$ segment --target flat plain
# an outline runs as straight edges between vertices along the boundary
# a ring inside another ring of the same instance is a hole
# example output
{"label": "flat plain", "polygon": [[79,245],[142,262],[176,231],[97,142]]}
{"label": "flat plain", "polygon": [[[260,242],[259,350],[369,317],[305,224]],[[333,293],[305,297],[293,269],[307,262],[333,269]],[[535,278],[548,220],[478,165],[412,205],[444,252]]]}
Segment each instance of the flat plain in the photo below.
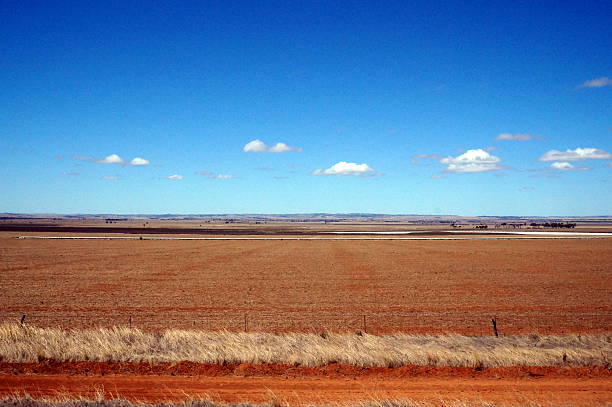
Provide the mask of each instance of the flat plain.
{"label": "flat plain", "polygon": [[15,321],[25,313],[28,321],[39,326],[87,327],[129,325],[147,330],[175,328],[242,331],[254,331],[279,332],[366,331],[370,333],[436,333],[491,334],[491,317],[497,317],[499,331],[508,334],[536,333],[551,334],[608,332],[612,323],[612,239],[427,241],[273,241],[36,240],[16,239],[17,233],[0,232],[0,319]]}
{"label": "flat plain", "polygon": [[[14,323],[26,314],[25,325],[74,329],[127,326],[153,332],[175,329],[215,331],[282,333],[286,332],[395,334],[441,334],[492,335],[491,318],[495,317],[501,335],[542,334],[564,335],[609,334],[612,326],[612,239],[523,239],[437,240],[138,240],[142,223],[123,224],[102,230],[94,223],[80,230],[13,230],[0,232],[0,321]],[[2,362],[0,396],[24,392],[40,397],[61,393],[73,396],[94,396],[100,388],[114,389],[110,396],[150,402],[186,400],[195,397],[207,397],[219,402],[287,403],[292,405],[353,403],[376,399],[403,398],[440,404],[450,400],[473,403],[494,402],[503,405],[607,405],[612,403],[610,367],[507,367],[500,370],[465,367],[404,366],[396,368],[351,367],[332,363],[313,371],[291,365],[259,365],[245,364],[210,366],[185,362],[164,366],[78,361],[64,362],[42,359],[29,365]],[[321,231],[419,230],[419,226],[332,225],[328,228],[306,225],[212,225],[195,234],[188,230],[203,226],[185,222],[170,233],[152,233],[147,236],[254,236],[327,236]],[[39,236],[123,236],[137,240],[63,240],[17,239],[23,234]],[[443,236],[443,227],[433,227],[430,236]],[[168,223],[160,222],[153,226],[163,229]]]}

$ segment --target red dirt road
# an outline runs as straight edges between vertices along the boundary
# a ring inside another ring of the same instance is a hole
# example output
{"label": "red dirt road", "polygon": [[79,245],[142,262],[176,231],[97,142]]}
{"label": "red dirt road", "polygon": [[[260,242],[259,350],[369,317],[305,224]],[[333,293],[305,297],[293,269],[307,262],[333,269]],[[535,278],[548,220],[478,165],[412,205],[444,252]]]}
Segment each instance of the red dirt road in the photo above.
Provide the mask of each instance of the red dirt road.
{"label": "red dirt road", "polygon": [[475,379],[420,377],[405,379],[391,378],[315,378],[252,377],[118,376],[82,376],[25,375],[21,376],[0,376],[0,394],[9,395],[17,392],[26,392],[34,397],[64,395],[94,396],[97,390],[104,390],[107,397],[120,398],[150,402],[176,401],[200,397],[222,402],[242,402],[261,403],[270,402],[274,396],[282,402],[294,405],[356,402],[373,399],[395,399],[400,398],[433,402],[441,400],[482,401],[509,404],[537,403],[543,405],[571,405],[575,406],[610,405],[612,401],[612,381],[608,378],[571,379],[565,378],[495,379]]}
{"label": "red dirt road", "polygon": [[466,368],[407,366],[400,368],[364,368],[338,365],[310,368],[281,365],[209,365],[189,363],[150,365],[146,364],[78,362],[63,363],[48,361],[36,364],[0,364],[0,396],[26,392],[34,397],[64,395],[95,396],[101,389],[108,398],[122,398],[147,402],[176,401],[199,397],[221,402],[240,402],[263,403],[275,400],[293,405],[359,402],[372,399],[399,398],[435,402],[442,400],[452,400],[501,403],[508,405],[530,404],[587,406],[612,404],[612,370],[603,368],[533,367],[519,367],[478,370]]}

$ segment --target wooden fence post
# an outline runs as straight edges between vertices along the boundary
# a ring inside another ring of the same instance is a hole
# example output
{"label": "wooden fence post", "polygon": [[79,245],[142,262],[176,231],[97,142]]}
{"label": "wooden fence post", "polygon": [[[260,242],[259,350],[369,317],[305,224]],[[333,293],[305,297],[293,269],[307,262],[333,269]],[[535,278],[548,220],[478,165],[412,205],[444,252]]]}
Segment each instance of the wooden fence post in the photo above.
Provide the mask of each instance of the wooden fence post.
{"label": "wooden fence post", "polygon": [[499,336],[497,328],[497,322],[495,317],[493,317],[491,321],[492,321],[492,325],[494,334],[497,338]]}

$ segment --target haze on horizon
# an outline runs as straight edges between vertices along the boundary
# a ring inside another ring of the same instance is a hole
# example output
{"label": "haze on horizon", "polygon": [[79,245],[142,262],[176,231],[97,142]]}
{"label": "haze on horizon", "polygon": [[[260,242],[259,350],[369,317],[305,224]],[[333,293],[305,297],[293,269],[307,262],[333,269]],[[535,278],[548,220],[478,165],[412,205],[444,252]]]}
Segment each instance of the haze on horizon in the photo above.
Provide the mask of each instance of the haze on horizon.
{"label": "haze on horizon", "polygon": [[0,4],[0,79],[4,89],[0,93],[0,213],[165,213],[188,214],[223,213],[350,213],[562,216],[612,215],[612,37],[609,26],[612,2],[517,2],[345,2],[341,4],[266,2],[151,4],[125,4],[5,1]]}

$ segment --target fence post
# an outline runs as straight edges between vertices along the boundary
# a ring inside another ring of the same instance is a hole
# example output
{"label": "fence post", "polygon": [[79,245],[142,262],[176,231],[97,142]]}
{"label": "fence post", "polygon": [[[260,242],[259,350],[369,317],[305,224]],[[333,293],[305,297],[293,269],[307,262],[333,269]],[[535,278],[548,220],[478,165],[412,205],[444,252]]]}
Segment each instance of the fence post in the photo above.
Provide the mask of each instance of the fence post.
{"label": "fence post", "polygon": [[492,321],[492,325],[494,334],[497,338],[498,337],[497,322],[495,317],[493,317],[491,321]]}
{"label": "fence post", "polygon": [[364,333],[367,333],[366,316],[367,315],[363,315],[363,325]]}
{"label": "fence post", "polygon": [[129,328],[132,328],[132,317],[130,314],[129,319]]}
{"label": "fence post", "polygon": [[247,332],[247,316],[248,315],[244,314],[244,332]]}

